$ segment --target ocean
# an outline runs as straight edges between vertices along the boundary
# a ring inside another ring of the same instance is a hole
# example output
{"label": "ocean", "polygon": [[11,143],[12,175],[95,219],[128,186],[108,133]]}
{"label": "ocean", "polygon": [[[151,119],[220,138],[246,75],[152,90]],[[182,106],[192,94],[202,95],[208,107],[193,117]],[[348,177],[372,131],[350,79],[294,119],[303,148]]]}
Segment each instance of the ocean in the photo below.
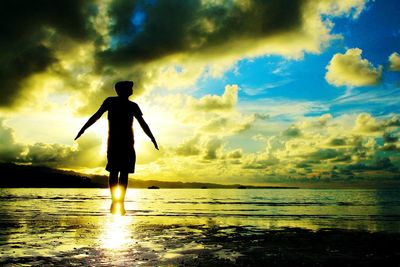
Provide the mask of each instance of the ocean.
{"label": "ocean", "polygon": [[[301,230],[316,231],[323,229],[335,229],[358,232],[400,234],[400,189],[373,190],[359,189],[149,189],[128,189],[125,206],[127,213],[123,217],[109,214],[110,198],[108,189],[2,188],[0,192],[0,264],[17,264],[38,265],[45,264],[66,266],[73,265],[115,265],[126,266],[127,262],[135,261],[135,265],[152,266],[161,262],[165,265],[178,265],[181,260],[188,260],[190,266],[197,259],[211,257],[201,253],[212,253],[212,262],[215,263],[222,259],[232,263],[239,259],[248,259],[243,256],[249,247],[244,243],[239,251],[240,240],[255,239],[263,237],[264,247],[269,246],[266,231],[298,229],[302,239],[307,243],[308,236],[303,236]],[[353,240],[349,235],[341,233],[337,236]],[[236,238],[238,243],[232,243],[231,238]],[[286,235],[292,236],[291,230]],[[289,248],[286,243],[282,248]],[[256,245],[250,249],[258,249]],[[340,240],[340,245],[346,245]]]}
{"label": "ocean", "polygon": [[[251,226],[265,228],[297,227],[311,229],[329,228],[354,229],[372,231],[379,231],[400,232],[400,190],[396,189],[388,190],[358,189],[201,189],[128,189],[125,207],[127,211],[126,216],[131,216],[145,222],[162,221],[167,224],[180,223],[193,223],[197,224],[212,221],[220,225]],[[26,220],[30,218],[60,216],[108,216],[110,202],[108,189],[69,189],[38,188],[23,189],[17,189],[0,189],[0,220],[12,219],[19,220]]]}

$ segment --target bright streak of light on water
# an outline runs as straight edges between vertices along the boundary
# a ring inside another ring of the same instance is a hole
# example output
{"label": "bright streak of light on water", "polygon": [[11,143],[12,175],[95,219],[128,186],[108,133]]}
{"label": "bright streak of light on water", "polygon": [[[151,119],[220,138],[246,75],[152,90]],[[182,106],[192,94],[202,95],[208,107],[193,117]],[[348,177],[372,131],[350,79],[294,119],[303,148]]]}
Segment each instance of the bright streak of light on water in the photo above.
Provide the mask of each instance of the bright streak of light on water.
{"label": "bright streak of light on water", "polygon": [[102,247],[107,249],[118,250],[123,249],[127,245],[132,242],[132,238],[131,234],[132,234],[129,230],[132,223],[132,217],[126,216],[121,216],[118,211],[117,214],[108,216],[107,220],[105,222],[103,229],[103,233],[100,238],[101,239]]}

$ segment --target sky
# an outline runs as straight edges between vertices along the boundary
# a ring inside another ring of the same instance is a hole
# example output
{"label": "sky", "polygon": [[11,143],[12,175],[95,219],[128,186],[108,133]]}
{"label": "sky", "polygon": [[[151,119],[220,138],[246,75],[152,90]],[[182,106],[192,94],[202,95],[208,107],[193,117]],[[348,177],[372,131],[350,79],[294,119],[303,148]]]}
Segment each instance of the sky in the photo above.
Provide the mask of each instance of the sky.
{"label": "sky", "polygon": [[43,166],[96,174],[105,174],[107,129],[107,120],[105,115],[76,142],[72,141],[86,120],[97,110],[106,97],[115,95],[114,84],[120,80],[133,80],[135,84],[131,100],[138,103],[160,146],[157,152],[138,124],[134,123],[137,158],[136,173],[130,178],[193,182],[237,183],[260,185],[278,184],[371,186],[400,185],[400,2],[396,0],[263,0],[134,0],[28,1],[1,1],[0,80],[0,161]]}

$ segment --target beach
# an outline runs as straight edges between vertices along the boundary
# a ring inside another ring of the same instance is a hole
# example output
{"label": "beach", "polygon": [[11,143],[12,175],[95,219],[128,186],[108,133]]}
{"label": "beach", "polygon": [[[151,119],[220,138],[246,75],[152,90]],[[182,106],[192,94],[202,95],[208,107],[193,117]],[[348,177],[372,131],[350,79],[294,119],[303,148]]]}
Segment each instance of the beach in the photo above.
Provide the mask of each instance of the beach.
{"label": "beach", "polygon": [[0,246],[0,265],[7,266],[230,266],[400,266],[400,250],[397,245],[400,240],[398,191],[394,190],[383,193],[375,190],[339,191],[334,198],[329,199],[334,193],[328,190],[253,190],[175,189],[145,190],[132,189],[128,191],[125,216],[111,215],[108,211],[109,206],[108,191],[103,189],[1,189]]}

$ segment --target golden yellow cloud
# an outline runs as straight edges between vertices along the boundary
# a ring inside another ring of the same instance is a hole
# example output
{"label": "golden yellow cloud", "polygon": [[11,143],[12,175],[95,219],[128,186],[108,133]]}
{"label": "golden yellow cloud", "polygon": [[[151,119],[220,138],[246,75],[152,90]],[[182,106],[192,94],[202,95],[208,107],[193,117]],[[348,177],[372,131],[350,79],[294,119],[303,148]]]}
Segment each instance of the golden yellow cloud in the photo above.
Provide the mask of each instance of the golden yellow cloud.
{"label": "golden yellow cloud", "polygon": [[381,65],[376,68],[367,60],[361,58],[362,50],[358,48],[354,48],[352,49],[348,49],[345,54],[338,53],[333,56],[330,62],[326,68],[327,72],[325,78],[329,83],[335,86],[347,86],[351,87],[356,86],[369,86],[378,84],[380,82],[382,74],[382,67]]}
{"label": "golden yellow cloud", "polygon": [[389,57],[389,65],[390,63],[389,69],[393,71],[400,71],[400,56],[397,52],[393,52]]}
{"label": "golden yellow cloud", "polygon": [[[397,129],[400,125],[398,116],[394,115],[383,118],[378,118],[366,113],[351,116],[334,117],[329,114],[298,120],[286,129],[298,129],[302,134],[293,134],[290,130],[278,131],[274,134],[266,134],[262,124],[253,124],[251,133],[243,133],[240,137],[232,134],[221,135],[210,132],[201,132],[194,124],[190,126],[192,130],[185,134],[179,133],[179,128],[175,133],[181,142],[173,142],[154,153],[150,143],[141,143],[142,149],[138,151],[138,171],[133,177],[141,179],[173,180],[230,183],[250,183],[289,182],[312,179],[317,176],[323,179],[346,179],[350,177],[364,179],[369,176],[366,172],[372,170],[389,178],[395,175],[399,159],[399,146]],[[35,143],[31,145],[18,144],[13,136],[13,129],[3,124],[0,135],[3,139],[7,139],[12,146],[5,147],[0,144],[0,155],[14,156],[13,161],[81,170],[89,168],[93,170],[103,169],[105,155],[100,153],[101,140],[90,131],[74,146],[57,144]],[[257,151],[248,151],[248,145],[252,142],[251,137],[254,132],[259,133]],[[383,136],[384,144],[380,144],[377,140]],[[241,138],[239,143],[231,138]],[[10,149],[16,153],[10,153]]]}
{"label": "golden yellow cloud", "polygon": [[367,113],[362,113],[357,116],[355,123],[354,131],[356,132],[363,133],[373,133],[382,131],[383,129],[382,125],[378,123],[376,119],[369,114]]}
{"label": "golden yellow cloud", "polygon": [[204,96],[198,100],[194,100],[193,98],[189,100],[188,105],[192,108],[196,110],[213,111],[228,111],[233,109],[236,105],[238,97],[237,95],[238,91],[238,85],[227,85],[222,96],[212,95],[208,95]]}

